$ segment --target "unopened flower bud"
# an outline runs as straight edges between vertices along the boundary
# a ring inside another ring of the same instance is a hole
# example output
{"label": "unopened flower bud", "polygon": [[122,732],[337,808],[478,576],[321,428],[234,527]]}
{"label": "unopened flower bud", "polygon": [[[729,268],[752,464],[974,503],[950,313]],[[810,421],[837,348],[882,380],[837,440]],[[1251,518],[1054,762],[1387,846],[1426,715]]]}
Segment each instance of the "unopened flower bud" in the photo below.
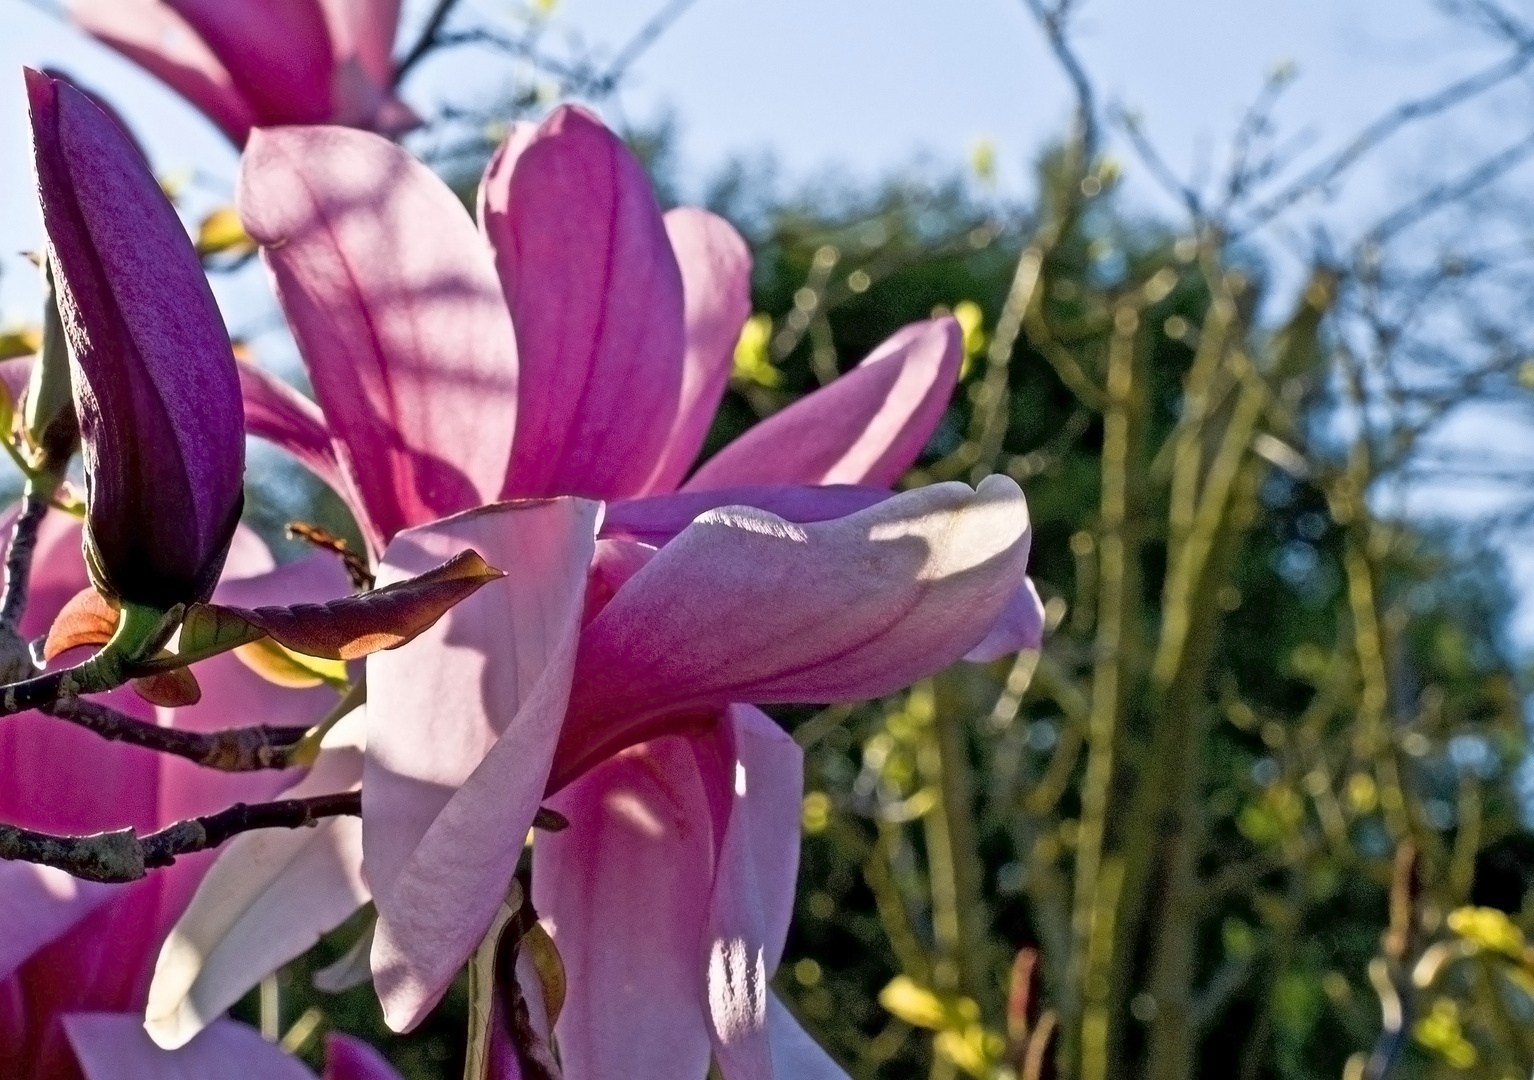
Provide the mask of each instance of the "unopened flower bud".
{"label": "unopened flower bud", "polygon": [[60,315],[70,355],[70,383],[82,441],[87,493],[86,554],[93,581],[106,594],[125,603],[161,610],[209,596],[218,577],[241,509],[244,443],[240,390],[230,342],[190,239],[145,162],[121,128],[82,93],[65,82],[29,70],[26,75],[37,181]]}

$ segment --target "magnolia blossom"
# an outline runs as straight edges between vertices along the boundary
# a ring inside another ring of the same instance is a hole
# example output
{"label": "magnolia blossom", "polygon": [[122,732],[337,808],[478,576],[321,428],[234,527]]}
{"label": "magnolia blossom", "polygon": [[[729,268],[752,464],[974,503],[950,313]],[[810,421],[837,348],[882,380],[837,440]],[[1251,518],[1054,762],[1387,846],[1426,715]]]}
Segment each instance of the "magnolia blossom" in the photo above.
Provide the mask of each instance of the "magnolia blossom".
{"label": "magnolia blossom", "polygon": [[[64,1031],[67,1018],[82,1012],[118,1012],[137,1025],[146,1001],[153,962],[165,933],[180,915],[214,856],[203,852],[127,886],[81,882],[60,871],[24,863],[0,863],[0,907],[6,932],[0,940],[0,1074],[39,1080],[74,1080],[81,1075]],[[131,826],[142,832],[239,802],[265,800],[295,781],[286,773],[221,773],[101,737],[51,717],[26,712],[0,723],[0,821],[74,835]],[[335,699],[331,691],[281,689],[256,676],[231,654],[198,665],[203,698],[195,707],[157,710],[125,688],[101,699],[140,719],[190,730],[210,731],[237,723],[306,724],[320,718]],[[325,600],[346,588],[345,576],[334,559],[318,555],[279,570],[256,536],[242,529],[236,536],[217,597],[241,604]],[[63,604],[88,584],[78,521],[56,511],[44,520],[30,576],[30,603],[19,630],[28,638],[44,634]],[[89,650],[77,649],[56,658],[57,665],[78,662]]]}
{"label": "magnolia blossom", "polygon": [[73,21],[95,37],[136,62],[182,94],[240,146],[255,126],[333,122],[395,135],[416,126],[418,118],[393,92],[396,70],[391,54],[400,12],[399,0],[68,0]]}
{"label": "magnolia blossom", "polygon": [[[118,1014],[86,1014],[69,1017],[64,1025],[69,1041],[80,1058],[85,1080],[315,1080],[314,1076],[301,1062],[244,1025],[223,1019],[212,1025],[187,1047],[171,1055],[154,1045],[134,1017]],[[326,1039],[326,1066],[322,1080],[400,1080],[399,1074],[372,1048],[358,1039],[335,1033]]]}
{"label": "magnolia blossom", "polygon": [[[886,488],[912,464],[947,405],[960,360],[958,328],[947,318],[906,327],[850,373],[754,428],[679,485],[697,455],[728,377],[734,341],[749,310],[747,248],[731,227],[700,209],[661,212],[637,161],[593,116],[566,107],[539,126],[517,125],[486,171],[477,232],[443,183],[387,141],[331,127],[256,131],[243,164],[239,200],[245,229],[258,240],[317,392],[318,406],[252,368],[244,372],[248,427],[289,449],[350,502],[386,584],[470,546],[508,572],[402,650],[370,658],[363,833],[365,875],[380,913],[371,964],[389,1024],[406,1030],[425,1016],[485,933],[508,887],[536,808],[550,798],[572,827],[534,843],[534,899],[569,968],[570,994],[556,1029],[566,1077],[703,1077],[711,1054],[731,1078],[840,1076],[766,988],[787,934],[797,860],[800,751],[753,703],[856,700],[894,691],[978,648],[987,656],[1038,643],[1039,613],[1024,573],[1030,532],[1022,493],[1004,476],[890,496]],[[206,903],[173,934],[155,984],[177,987],[150,1013],[150,1032],[170,1046],[192,1033],[177,1002],[202,996],[204,1018],[234,986],[288,959]],[[242,916],[263,924],[280,908],[313,929],[334,925],[356,904],[337,890],[291,875],[253,879],[229,854],[221,894],[251,878]],[[176,942],[196,940],[216,958],[212,975]]]}

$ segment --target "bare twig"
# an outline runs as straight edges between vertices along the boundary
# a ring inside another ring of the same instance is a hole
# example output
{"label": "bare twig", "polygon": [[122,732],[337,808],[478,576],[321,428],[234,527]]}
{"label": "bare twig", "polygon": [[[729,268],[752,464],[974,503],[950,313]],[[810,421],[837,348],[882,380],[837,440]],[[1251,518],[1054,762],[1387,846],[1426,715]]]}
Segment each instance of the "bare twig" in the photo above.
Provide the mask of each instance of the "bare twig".
{"label": "bare twig", "polygon": [[1172,197],[1181,201],[1195,222],[1204,220],[1204,212],[1201,197],[1195,188],[1179,179],[1175,173],[1143,131],[1139,117],[1123,108],[1117,108],[1112,111],[1112,119],[1128,138],[1132,147],[1155,179],[1163,186]]}
{"label": "bare twig", "polygon": [[396,67],[393,84],[397,87],[411,69],[435,48],[442,43],[439,39],[443,26],[459,0],[438,0],[427,20],[416,43]]}
{"label": "bare twig", "polygon": [[1099,131],[1095,107],[1095,96],[1089,76],[1071,46],[1068,32],[1070,19],[1075,5],[1074,0],[1056,0],[1052,5],[1040,0],[1023,0],[1039,23],[1056,58],[1072,84],[1077,100],[1075,141],[1079,147],[1080,158],[1084,168],[1095,158],[1099,139]]}
{"label": "bare twig", "polygon": [[27,604],[29,574],[39,528],[49,508],[52,493],[34,489],[29,486],[13,529],[6,556],[4,595],[0,603],[0,628],[13,630],[18,626]]}
{"label": "bare twig", "polygon": [[1417,199],[1394,211],[1371,229],[1366,238],[1366,243],[1381,244],[1440,209],[1464,199],[1491,183],[1534,154],[1534,133],[1480,163],[1462,175],[1433,186]]}
{"label": "bare twig", "polygon": [[285,527],[285,533],[290,538],[298,538],[316,547],[332,552],[340,558],[354,589],[361,591],[372,590],[376,581],[365,556],[352,550],[347,541],[318,526],[303,521],[290,521]]}
{"label": "bare twig", "polygon": [[592,88],[600,97],[612,93],[632,65],[694,4],[696,0],[671,0],[658,12],[622,47]]}
{"label": "bare twig", "polygon": [[[560,81],[562,92],[600,100],[612,95],[635,63],[697,0],[671,0],[625,43],[609,63],[601,65],[587,58],[562,61],[546,55],[531,41],[482,27],[450,34],[441,34],[441,19],[428,26],[429,32],[400,65],[399,75],[434,48],[445,48],[471,44],[485,45],[528,61]],[[440,12],[443,19],[455,0],[441,0],[433,18]]]}
{"label": "bare twig", "polygon": [[8,825],[0,825],[0,859],[28,862],[57,868],[81,879],[106,883],[123,883],[142,879],[150,869],[172,865],[178,857],[215,848],[239,833],[268,828],[294,828],[312,826],[329,817],[361,814],[361,792],[353,791],[301,799],[290,799],[258,804],[237,804],[215,814],[180,821],[142,838],[131,828],[82,836],[59,836]]}
{"label": "bare twig", "polygon": [[46,714],[84,728],[109,741],[118,741],[186,759],[208,768],[232,772],[289,768],[293,765],[292,754],[311,728],[307,727],[261,725],[204,733],[164,727],[138,719],[95,701],[79,698],[66,698],[41,708]]}
{"label": "bare twig", "polygon": [[1534,41],[1522,41],[1511,55],[1483,70],[1422,97],[1405,102],[1385,113],[1363,129],[1345,147],[1313,167],[1276,195],[1250,211],[1242,225],[1243,232],[1263,225],[1311,193],[1326,188],[1372,150],[1410,124],[1442,113],[1518,75],[1534,61]]}

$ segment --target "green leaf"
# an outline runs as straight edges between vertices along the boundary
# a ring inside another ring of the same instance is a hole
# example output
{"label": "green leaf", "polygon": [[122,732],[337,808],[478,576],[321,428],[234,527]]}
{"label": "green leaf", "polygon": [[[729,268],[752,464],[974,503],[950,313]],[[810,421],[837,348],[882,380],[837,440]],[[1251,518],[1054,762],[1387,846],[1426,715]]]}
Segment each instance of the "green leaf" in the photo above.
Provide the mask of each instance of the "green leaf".
{"label": "green leaf", "polygon": [[520,883],[513,879],[510,889],[487,933],[468,964],[469,997],[468,1043],[464,1076],[465,1080],[487,1080],[489,1048],[495,992],[496,956],[502,933],[515,917],[522,904],[523,897]]}
{"label": "green leaf", "polygon": [[39,349],[41,342],[41,329],[35,326],[27,326],[0,333],[0,361],[35,354]]}
{"label": "green leaf", "polygon": [[326,993],[339,994],[372,981],[370,956],[375,934],[377,921],[376,914],[369,920],[363,932],[339,959],[314,974],[313,983],[316,989]]}
{"label": "green leaf", "polygon": [[344,661],[307,656],[292,650],[267,637],[237,647],[235,654],[240,661],[267,681],[283,687],[302,689],[326,684],[345,686],[347,679],[347,673]]}
{"label": "green leaf", "polygon": [[464,551],[424,574],[373,591],[324,603],[251,609],[215,608],[264,631],[275,641],[301,655],[338,660],[358,659],[374,652],[401,646],[434,624],[447,610],[504,573],[488,565],[476,551]]}
{"label": "green leaf", "polygon": [[177,664],[184,666],[265,637],[265,630],[243,618],[240,610],[209,604],[192,604],[188,610],[182,624],[178,648],[175,658]]}

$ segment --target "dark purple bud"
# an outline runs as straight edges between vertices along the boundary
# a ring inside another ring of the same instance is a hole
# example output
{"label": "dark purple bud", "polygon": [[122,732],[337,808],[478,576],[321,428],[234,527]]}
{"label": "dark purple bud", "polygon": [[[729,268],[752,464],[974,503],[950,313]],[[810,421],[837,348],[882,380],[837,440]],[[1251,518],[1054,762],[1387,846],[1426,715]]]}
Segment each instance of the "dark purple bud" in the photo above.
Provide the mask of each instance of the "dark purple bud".
{"label": "dark purple bud", "polygon": [[160,610],[208,597],[219,574],[242,506],[244,441],[239,384],[231,345],[190,239],[142,157],[119,125],[71,85],[31,70],[26,73],[37,185],[70,361],[70,380],[81,432],[87,491],[86,555],[94,583],[115,599]]}

